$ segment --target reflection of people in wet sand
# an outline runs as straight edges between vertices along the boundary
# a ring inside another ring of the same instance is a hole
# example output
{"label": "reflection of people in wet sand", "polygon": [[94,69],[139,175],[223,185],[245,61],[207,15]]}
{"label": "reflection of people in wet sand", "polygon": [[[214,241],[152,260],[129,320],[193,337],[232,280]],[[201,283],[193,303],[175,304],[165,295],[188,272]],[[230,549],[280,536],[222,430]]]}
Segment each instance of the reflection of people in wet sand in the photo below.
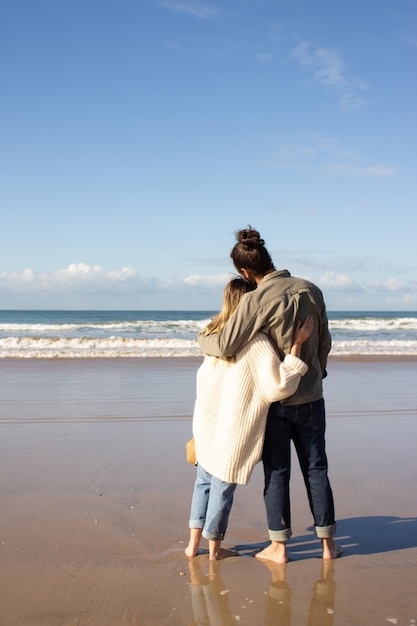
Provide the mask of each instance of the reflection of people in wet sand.
{"label": "reflection of people in wet sand", "polygon": [[[202,535],[209,542],[209,559],[219,559],[237,554],[220,546],[226,531],[234,494],[237,484],[247,484],[254,466],[261,460],[267,412],[271,402],[288,397],[297,389],[301,376],[305,374],[308,368],[300,358],[302,344],[311,336],[314,325],[311,316],[295,325],[289,352],[281,362],[267,335],[258,332],[232,359],[220,359],[207,355],[197,373],[197,392],[193,420],[193,431],[198,465],[189,521],[190,537],[185,553],[188,557],[196,556]],[[251,288],[250,283],[242,278],[235,278],[226,286],[222,310],[202,332],[211,335],[219,333],[236,308],[240,300],[247,296]]]}
{"label": "reflection of people in wet sand", "polygon": [[330,560],[323,560],[322,565],[321,578],[316,581],[314,587],[314,594],[311,601],[309,615],[308,626],[332,626],[334,613],[336,589],[336,583],[333,578],[334,572],[334,563]]}
{"label": "reflection of people in wet sand", "polygon": [[189,559],[190,581],[190,588],[192,607],[194,618],[191,626],[198,626],[223,625],[221,626],[235,625],[236,621],[230,611],[228,599],[229,595],[221,575],[219,564],[215,561],[209,561],[209,570],[207,576],[201,572],[200,563],[195,559]]}
{"label": "reflection of people in wet sand", "polygon": [[[286,581],[287,563],[278,564],[266,559],[264,563],[270,569],[272,577],[270,586],[268,592],[268,597],[265,622],[265,626],[290,626],[291,622],[291,602],[292,592]],[[321,577],[314,583],[313,594],[310,605],[308,616],[307,626],[333,626],[333,619],[335,602],[336,584],[333,579],[334,569],[334,561],[323,559],[321,566]]]}
{"label": "reflection of people in wet sand", "polygon": [[314,317],[314,330],[303,348],[303,357],[309,368],[295,393],[285,400],[276,402],[271,405],[267,418],[263,459],[265,480],[264,497],[267,515],[268,531],[271,544],[256,556],[261,559],[268,559],[278,563],[287,562],[287,541],[292,536],[290,502],[290,491],[291,441],[294,443],[307,490],[310,507],[313,515],[316,535],[322,542],[324,560],[336,558],[342,553],[341,548],[335,545],[334,536],[336,527],[333,496],[328,476],[328,466],[325,445],[325,408],[322,393],[322,380],[326,375],[327,357],[331,344],[325,305],[321,291],[316,285],[300,278],[292,277],[287,270],[276,271],[271,258],[258,231],[249,227],[236,233],[237,242],[232,250],[231,255],[236,270],[248,280],[256,282],[257,288],[249,293],[241,300],[233,316],[219,333],[206,336],[200,332],[199,343],[203,353],[223,358],[237,354],[260,331],[268,334],[277,352],[281,356],[287,352],[292,340],[294,324],[310,315]]}
{"label": "reflection of people in wet sand", "polygon": [[287,563],[277,564],[270,561],[265,561],[265,565],[270,569],[272,577],[268,592],[268,596],[265,623],[265,626],[290,626],[291,622],[291,597],[292,593],[290,588],[286,581],[286,573]]}
{"label": "reflection of people in wet sand", "polygon": [[[191,626],[201,626],[218,625],[227,626],[236,623],[236,618],[232,615],[229,604],[229,590],[221,575],[221,562],[208,561],[208,574],[202,573],[199,559],[189,559],[191,601],[194,619]],[[263,562],[271,572],[271,580],[267,594],[267,599],[264,626],[290,626],[292,615],[292,591],[286,580],[287,568],[287,563],[278,564],[266,559]],[[321,564],[321,576],[314,584],[306,626],[333,626],[333,620],[335,604],[336,584],[333,578],[334,572],[334,561],[322,559]]]}

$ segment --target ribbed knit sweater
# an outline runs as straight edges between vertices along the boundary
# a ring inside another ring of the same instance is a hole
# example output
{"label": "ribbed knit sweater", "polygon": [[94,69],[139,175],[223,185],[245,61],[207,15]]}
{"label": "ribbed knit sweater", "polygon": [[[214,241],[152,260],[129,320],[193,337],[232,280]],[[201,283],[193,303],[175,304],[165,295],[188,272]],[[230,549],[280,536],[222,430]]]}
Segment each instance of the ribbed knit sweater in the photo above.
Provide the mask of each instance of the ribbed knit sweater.
{"label": "ribbed knit sweater", "polygon": [[281,363],[268,337],[262,333],[257,333],[253,338],[236,356],[234,362],[206,355],[197,373],[197,384],[196,399],[193,418],[193,433],[195,440],[197,460],[207,472],[226,482],[244,484],[248,482],[254,467],[261,459],[267,413],[271,403],[291,396],[297,389],[301,376],[307,372],[308,368],[304,362],[295,356],[287,355]]}

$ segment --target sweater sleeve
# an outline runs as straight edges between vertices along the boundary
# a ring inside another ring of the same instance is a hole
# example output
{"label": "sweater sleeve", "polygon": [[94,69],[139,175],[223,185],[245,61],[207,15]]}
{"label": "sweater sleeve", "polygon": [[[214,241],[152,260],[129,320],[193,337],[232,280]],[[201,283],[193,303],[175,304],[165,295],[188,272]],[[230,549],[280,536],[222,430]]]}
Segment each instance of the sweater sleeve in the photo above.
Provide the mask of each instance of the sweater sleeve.
{"label": "sweater sleeve", "polygon": [[308,370],[307,364],[299,358],[292,355],[286,355],[281,363],[270,341],[265,334],[256,335],[248,347],[248,360],[252,375],[259,393],[269,403],[285,399],[294,394],[298,387],[301,378]]}

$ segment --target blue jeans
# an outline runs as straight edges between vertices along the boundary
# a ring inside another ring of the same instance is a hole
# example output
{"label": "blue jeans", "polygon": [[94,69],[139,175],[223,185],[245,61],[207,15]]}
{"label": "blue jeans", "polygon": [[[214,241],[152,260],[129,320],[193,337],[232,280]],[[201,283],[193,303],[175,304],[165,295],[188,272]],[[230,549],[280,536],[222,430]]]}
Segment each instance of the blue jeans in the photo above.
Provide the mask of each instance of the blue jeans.
{"label": "blue jeans", "polygon": [[290,489],[291,453],[291,439],[295,446],[307,491],[311,511],[313,515],[316,533],[319,538],[333,537],[335,530],[335,518],[333,496],[328,477],[328,466],[325,448],[325,414],[324,399],[310,403],[292,406],[285,406],[278,402],[272,404],[268,413],[263,454],[263,462],[265,479],[264,498],[270,539],[276,541],[286,541],[291,535]]}
{"label": "blue jeans", "polygon": [[197,474],[192,498],[191,509],[189,524],[189,528],[203,528],[202,534],[206,539],[217,541],[223,539],[227,528],[230,511],[233,503],[234,492],[236,488],[236,484],[222,481],[205,471],[199,463],[197,469]]}

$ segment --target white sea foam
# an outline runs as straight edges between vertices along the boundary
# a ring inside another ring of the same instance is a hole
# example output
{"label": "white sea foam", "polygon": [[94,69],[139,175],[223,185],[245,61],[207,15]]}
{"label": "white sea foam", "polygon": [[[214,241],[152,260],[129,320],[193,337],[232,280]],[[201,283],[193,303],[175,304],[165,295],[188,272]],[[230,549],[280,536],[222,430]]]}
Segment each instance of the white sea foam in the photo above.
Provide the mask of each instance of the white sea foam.
{"label": "white sea foam", "polygon": [[360,318],[348,317],[334,320],[330,319],[329,322],[329,327],[331,331],[340,330],[344,330],[364,332],[368,331],[379,332],[399,330],[412,331],[417,331],[417,318],[413,317],[391,317],[387,316],[386,318],[366,317]]}
{"label": "white sea foam", "polygon": [[100,322],[66,323],[0,323],[0,335],[12,334],[13,335],[44,335],[48,334],[53,336],[78,335],[83,334],[87,336],[117,334],[122,333],[135,334],[138,336],[159,336],[162,334],[184,335],[196,336],[203,327],[207,325],[210,319],[196,320],[166,320],[162,321],[150,320],[128,321]]}
{"label": "white sea foam", "polygon": [[196,340],[174,339],[129,339],[117,337],[109,337],[105,339],[91,338],[60,338],[11,337],[4,339],[0,339],[0,358],[63,358],[96,357],[169,357],[198,356],[202,353]]}
{"label": "white sea foam", "polygon": [[399,341],[394,340],[378,341],[357,340],[355,341],[333,341],[332,346],[331,355],[348,356],[360,355],[377,356],[417,356],[417,340]]}
{"label": "white sea foam", "polygon": [[[104,339],[80,337],[75,338],[27,337],[10,337],[0,339],[0,358],[43,358],[118,357],[173,357],[200,356],[201,352],[196,340],[178,339],[138,339],[118,337],[109,337]],[[341,341],[335,340],[333,344],[331,354],[336,356],[341,355],[417,355],[417,340],[402,341],[390,340],[371,341],[367,340]]]}

